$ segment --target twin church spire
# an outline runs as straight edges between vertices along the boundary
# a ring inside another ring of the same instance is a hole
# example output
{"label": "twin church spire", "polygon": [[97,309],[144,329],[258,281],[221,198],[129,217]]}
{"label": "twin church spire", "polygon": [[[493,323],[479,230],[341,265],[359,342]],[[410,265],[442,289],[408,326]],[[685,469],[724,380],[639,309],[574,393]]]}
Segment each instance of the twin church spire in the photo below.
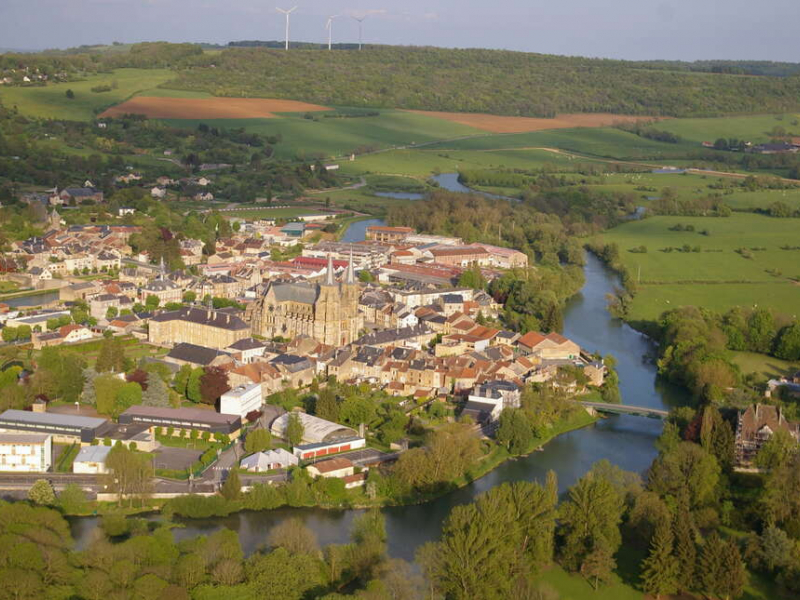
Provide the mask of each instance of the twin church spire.
{"label": "twin church spire", "polygon": [[[351,247],[349,260],[345,275],[345,284],[354,285],[356,282],[353,261],[353,252]],[[330,286],[336,285],[336,281],[334,275],[334,268],[332,255],[329,252],[326,273],[326,278],[324,284]]]}

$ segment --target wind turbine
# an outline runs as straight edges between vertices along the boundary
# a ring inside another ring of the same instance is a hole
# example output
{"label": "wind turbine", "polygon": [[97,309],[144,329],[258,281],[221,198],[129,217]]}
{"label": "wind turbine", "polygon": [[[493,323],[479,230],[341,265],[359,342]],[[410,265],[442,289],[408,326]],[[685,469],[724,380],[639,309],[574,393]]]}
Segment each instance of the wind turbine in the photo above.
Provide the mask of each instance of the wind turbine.
{"label": "wind turbine", "polygon": [[365,15],[361,17],[357,17],[353,15],[351,15],[353,19],[359,22],[359,50],[363,49],[362,48],[362,28],[363,22],[367,17],[369,15]]}
{"label": "wind turbine", "polygon": [[289,32],[290,18],[290,14],[298,8],[298,5],[288,10],[277,7],[276,6],[276,10],[281,13],[285,14],[286,19],[285,36],[285,50],[289,50]]}
{"label": "wind turbine", "polygon": [[328,50],[330,51],[332,48],[332,23],[333,19],[337,18],[341,15],[333,15],[329,16],[326,24],[326,28],[328,31]]}

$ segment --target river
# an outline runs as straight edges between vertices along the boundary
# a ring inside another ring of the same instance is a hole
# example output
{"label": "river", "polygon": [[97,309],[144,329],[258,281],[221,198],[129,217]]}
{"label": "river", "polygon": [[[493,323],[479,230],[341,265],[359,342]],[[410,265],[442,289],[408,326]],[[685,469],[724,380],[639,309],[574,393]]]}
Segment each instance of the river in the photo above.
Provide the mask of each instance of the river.
{"label": "river", "polygon": [[[661,430],[661,421],[631,416],[613,416],[588,427],[562,435],[548,443],[543,450],[520,459],[508,461],[476,482],[431,502],[421,505],[384,508],[388,538],[388,554],[411,561],[418,546],[439,536],[443,520],[454,506],[469,502],[478,494],[506,481],[531,480],[543,481],[549,469],[555,471],[562,491],[571,485],[598,460],[606,459],[624,469],[639,472],[645,471],[656,455],[654,442]],[[586,282],[580,293],[569,301],[565,314],[565,335],[588,350],[615,355],[623,402],[634,405],[663,408],[686,401],[686,397],[680,390],[657,381],[655,366],[645,358],[654,351],[650,341],[634,330],[611,317],[605,308],[605,297],[618,281],[594,256],[587,255]],[[226,518],[186,521],[184,527],[175,531],[176,538],[183,539],[227,527],[238,532],[245,553],[249,554],[265,544],[270,528],[288,517],[298,517],[316,533],[322,545],[347,541],[352,518],[360,511],[284,508],[271,511],[238,513]],[[97,525],[96,519],[73,520],[73,533],[79,542],[85,542]],[[381,222],[375,220],[353,223],[362,233],[370,225]],[[343,239],[356,242],[357,234],[347,230]]]}

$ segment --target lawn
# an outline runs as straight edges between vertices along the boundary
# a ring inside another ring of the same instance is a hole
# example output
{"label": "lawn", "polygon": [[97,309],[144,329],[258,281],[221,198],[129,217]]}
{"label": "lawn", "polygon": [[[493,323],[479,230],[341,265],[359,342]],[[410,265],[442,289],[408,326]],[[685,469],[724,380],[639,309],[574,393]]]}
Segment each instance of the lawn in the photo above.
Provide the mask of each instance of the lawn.
{"label": "lawn", "polygon": [[[172,72],[166,69],[117,69],[111,74],[90,75],[86,80],[27,87],[6,87],[0,90],[0,100],[7,106],[16,106],[24,116],[85,121],[94,119],[96,115],[109,106],[119,103],[139,93],[150,90],[167,81],[172,77]],[[116,81],[117,87],[108,92],[94,93],[90,88],[101,85],[112,85]],[[72,99],[66,98],[66,92],[70,88],[76,96]]]}
{"label": "lawn", "polygon": [[762,354],[747,352],[735,352],[733,360],[740,368],[743,374],[755,373],[766,379],[775,378],[792,374],[800,370],[800,362],[792,362],[779,359]]}
{"label": "lawn", "polygon": [[742,139],[756,143],[768,142],[771,138],[770,133],[775,127],[782,127],[788,132],[800,135],[800,128],[798,121],[800,114],[787,114],[783,115],[757,115],[730,117],[686,119],[670,119],[658,123],[657,128],[675,133],[685,140],[698,143],[705,141],[713,142],[720,138],[733,138]]}
{"label": "lawn", "polygon": [[596,591],[585,578],[576,574],[569,574],[560,567],[555,566],[542,574],[538,581],[554,589],[558,592],[560,600],[642,600],[644,594],[621,581],[619,577],[615,576],[615,581],[610,585],[602,586]]}
{"label": "lawn", "polygon": [[[635,320],[657,318],[663,311],[683,305],[697,305],[720,311],[736,305],[749,306],[767,306],[791,315],[800,313],[800,286],[788,279],[800,275],[800,250],[781,250],[781,245],[798,246],[797,221],[793,219],[776,219],[751,213],[735,213],[728,218],[694,217],[653,217],[625,224],[603,234],[604,242],[614,242],[619,245],[623,262],[640,283],[631,318]],[[681,248],[685,245],[699,248],[701,252],[663,251],[664,247]],[[677,224],[694,226],[695,231],[670,231]],[[746,258],[735,250],[746,245],[747,249],[760,248],[765,250],[748,250],[750,258]],[[645,245],[647,253],[634,253],[629,250]],[[708,230],[709,235],[701,235],[701,230]]]}
{"label": "lawn", "polygon": [[379,116],[356,118],[325,118],[321,115],[312,120],[299,115],[283,115],[280,119],[168,120],[171,125],[195,128],[201,122],[220,128],[244,128],[248,131],[269,136],[280,135],[283,140],[274,146],[277,158],[303,158],[317,156],[327,160],[348,155],[360,148],[367,147],[386,148],[480,134],[476,129],[430,117],[396,110],[381,110]]}
{"label": "lawn", "polygon": [[305,215],[316,214],[320,214],[322,210],[314,210],[307,207],[270,208],[266,206],[257,207],[259,206],[247,205],[253,207],[246,207],[242,209],[230,210],[223,211],[219,213],[226,217],[230,217],[254,219],[293,219]]}

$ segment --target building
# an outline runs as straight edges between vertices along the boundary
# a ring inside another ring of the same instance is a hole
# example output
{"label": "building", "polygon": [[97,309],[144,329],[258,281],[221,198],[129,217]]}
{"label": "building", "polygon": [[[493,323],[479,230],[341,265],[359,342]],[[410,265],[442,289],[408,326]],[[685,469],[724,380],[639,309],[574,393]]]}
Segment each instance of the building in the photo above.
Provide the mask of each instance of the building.
{"label": "building", "polygon": [[293,447],[294,456],[303,460],[308,460],[328,455],[364,448],[366,444],[364,437],[349,437],[338,439],[332,442],[324,442],[298,445]]}
{"label": "building", "polygon": [[777,406],[761,404],[755,404],[738,413],[735,440],[735,452],[737,461],[741,464],[748,464],[753,460],[764,443],[775,433],[779,430],[786,431],[800,444],[800,423],[790,422],[784,417],[781,406]]}
{"label": "building", "polygon": [[342,478],[354,475],[355,468],[351,460],[341,457],[321,461],[308,466],[307,471],[312,477],[335,478]]}
{"label": "building", "polygon": [[225,349],[228,352],[236,357],[239,362],[246,364],[253,362],[257,357],[264,356],[266,349],[266,344],[263,342],[251,337],[247,337],[239,340]]}
{"label": "building", "polygon": [[348,266],[343,283],[335,281],[332,260],[329,256],[325,281],[321,284],[301,282],[270,282],[264,295],[250,306],[248,312],[253,334],[269,338],[281,337],[292,339],[299,335],[307,335],[322,343],[334,346],[344,346],[356,339],[363,324],[363,318],[358,309],[360,291],[351,262]]}
{"label": "building", "polygon": [[366,228],[366,239],[370,241],[376,241],[384,243],[394,243],[403,241],[408,236],[417,232],[413,228],[407,227],[372,226]]}
{"label": "building", "polygon": [[218,413],[206,410],[190,408],[181,408],[175,409],[137,405],[129,408],[119,416],[119,424],[139,423],[154,427],[159,427],[164,429],[173,428],[175,435],[179,434],[181,430],[196,430],[229,435],[232,438],[238,437],[241,427],[241,418],[234,415]]}
{"label": "building", "polygon": [[249,336],[250,328],[241,318],[228,312],[192,307],[185,307],[178,310],[161,313],[151,318],[149,322],[148,339],[150,343],[164,345],[185,342],[217,349],[227,348],[239,340]]}
{"label": "building", "polygon": [[522,354],[532,355],[537,355],[543,359],[553,359],[572,360],[580,358],[580,347],[579,345],[556,333],[543,334],[535,332],[528,332],[517,340],[517,347]]}
{"label": "building", "polygon": [[240,467],[249,471],[256,472],[264,472],[275,469],[285,469],[299,464],[298,458],[294,455],[283,448],[278,448],[264,452],[258,452],[243,459],[240,463]]}
{"label": "building", "polygon": [[97,445],[95,446],[88,446],[81,448],[73,463],[73,473],[80,474],[104,474],[108,472],[106,465],[107,458],[113,447]]}
{"label": "building", "polygon": [[98,432],[109,422],[101,418],[51,413],[41,413],[12,409],[8,409],[0,415],[0,431],[30,432],[51,434],[54,442],[89,444],[98,436]]}
{"label": "building", "polygon": [[274,436],[285,439],[288,422],[290,415],[297,415],[304,428],[302,443],[311,444],[325,442],[337,442],[345,439],[358,437],[356,431],[349,427],[298,411],[281,414],[271,423],[271,431]]}
{"label": "building", "polygon": [[189,365],[196,367],[221,366],[233,362],[233,358],[226,352],[206,347],[188,343],[180,343],[175,345],[169,353],[164,357],[164,361],[179,365]]}
{"label": "building", "polygon": [[48,434],[24,433],[0,433],[0,472],[45,472],[49,470],[52,464],[52,436]]}
{"label": "building", "polygon": [[261,384],[241,385],[223,394],[220,399],[220,413],[234,415],[244,418],[248,413],[260,410],[263,401]]}

